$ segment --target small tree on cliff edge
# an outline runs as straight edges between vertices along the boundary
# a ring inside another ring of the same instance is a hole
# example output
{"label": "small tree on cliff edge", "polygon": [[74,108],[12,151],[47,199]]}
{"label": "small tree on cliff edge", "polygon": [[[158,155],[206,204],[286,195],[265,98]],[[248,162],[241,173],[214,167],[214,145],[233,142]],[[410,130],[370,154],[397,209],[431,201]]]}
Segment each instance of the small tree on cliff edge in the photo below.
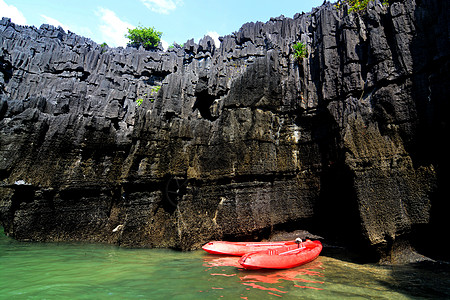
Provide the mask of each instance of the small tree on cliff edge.
{"label": "small tree on cliff edge", "polygon": [[[338,0],[335,5],[336,8],[340,9],[344,4],[348,4],[349,6],[349,12],[354,12],[352,11],[359,12],[365,10],[366,10],[368,3],[374,0]],[[385,6],[389,6],[389,0],[382,0],[382,4]]]}
{"label": "small tree on cliff edge", "polygon": [[128,46],[134,47],[138,47],[141,45],[147,50],[157,47],[161,39],[162,32],[156,31],[154,27],[148,27],[138,26],[137,28],[131,29],[128,28],[128,33],[124,36],[130,40]]}

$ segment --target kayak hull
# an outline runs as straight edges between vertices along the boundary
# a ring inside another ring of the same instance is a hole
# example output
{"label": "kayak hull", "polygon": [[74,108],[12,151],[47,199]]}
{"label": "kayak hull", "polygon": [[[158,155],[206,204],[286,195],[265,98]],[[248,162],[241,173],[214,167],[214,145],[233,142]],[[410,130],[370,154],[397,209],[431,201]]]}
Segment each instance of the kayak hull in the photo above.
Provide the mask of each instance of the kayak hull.
{"label": "kayak hull", "polygon": [[239,262],[245,269],[286,269],[296,267],[307,263],[317,258],[322,250],[322,245],[320,241],[312,241],[308,240],[298,245],[288,245],[274,249],[271,249],[263,251],[248,253],[242,256]]}
{"label": "kayak hull", "polygon": [[241,256],[247,253],[252,252],[261,251],[293,245],[297,246],[296,245],[295,241],[266,242],[237,242],[217,241],[213,241],[204,245],[202,248],[205,251],[212,254]]}

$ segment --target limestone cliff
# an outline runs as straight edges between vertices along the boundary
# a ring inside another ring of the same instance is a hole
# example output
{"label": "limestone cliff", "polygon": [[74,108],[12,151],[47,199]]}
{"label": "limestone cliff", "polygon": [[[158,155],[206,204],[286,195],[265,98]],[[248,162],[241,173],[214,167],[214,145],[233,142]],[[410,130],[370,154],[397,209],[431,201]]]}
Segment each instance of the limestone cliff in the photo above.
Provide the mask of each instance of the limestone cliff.
{"label": "limestone cliff", "polygon": [[[76,240],[105,242],[131,246],[195,249],[211,239],[263,239],[281,231],[308,230],[329,239],[376,250],[379,258],[396,262],[402,250],[415,246],[426,254],[437,254],[417,240],[447,225],[448,171],[448,131],[449,57],[449,1],[394,1],[388,8],[377,2],[371,3],[367,12],[359,14],[338,10],[328,3],[306,14],[274,18],[269,21],[244,24],[239,31],[221,38],[221,46],[216,48],[211,38],[206,37],[196,44],[192,40],[168,51],[101,47],[90,40],[48,25],[39,28],[18,26],[4,18],[0,23],[0,219],[7,234],[21,240],[55,241]],[[298,63],[293,56],[292,45],[299,41],[307,44],[309,55]]]}

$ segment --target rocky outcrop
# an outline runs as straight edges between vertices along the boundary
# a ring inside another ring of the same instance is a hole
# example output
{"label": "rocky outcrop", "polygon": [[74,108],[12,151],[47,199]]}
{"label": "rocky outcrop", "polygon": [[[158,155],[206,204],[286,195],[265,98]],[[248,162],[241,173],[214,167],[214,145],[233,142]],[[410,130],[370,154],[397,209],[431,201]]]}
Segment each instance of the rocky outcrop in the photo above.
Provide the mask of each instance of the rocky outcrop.
{"label": "rocky outcrop", "polygon": [[[449,73],[448,4],[444,1],[406,1],[395,1],[387,8],[376,2],[370,3],[367,12],[359,14],[338,10],[328,3],[306,14],[243,25],[239,31],[221,38],[220,48],[207,36],[196,45],[193,40],[164,52],[130,48],[104,48],[87,39],[48,25],[39,28],[18,26],[3,18],[0,25],[0,218],[6,233],[18,239],[45,241],[76,240],[114,243],[126,246],[159,247],[195,249],[210,239],[265,239],[285,231],[308,230],[329,239],[376,250],[379,258],[389,261],[398,260],[396,249],[418,249],[427,255],[436,255],[432,248],[417,241],[417,235],[437,233],[446,224],[448,159],[443,137],[448,136],[448,122],[446,116]],[[291,46],[299,40],[308,45],[309,55],[300,62],[295,60]]]}

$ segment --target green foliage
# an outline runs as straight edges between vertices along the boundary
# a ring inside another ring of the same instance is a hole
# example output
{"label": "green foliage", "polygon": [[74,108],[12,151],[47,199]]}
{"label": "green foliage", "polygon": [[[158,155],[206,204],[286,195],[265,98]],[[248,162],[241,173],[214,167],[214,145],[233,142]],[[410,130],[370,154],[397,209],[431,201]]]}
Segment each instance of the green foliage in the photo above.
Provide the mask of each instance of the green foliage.
{"label": "green foliage", "polygon": [[161,87],[162,86],[154,86],[153,88],[152,86],[151,92],[155,94],[158,93]]}
{"label": "green foliage", "polygon": [[[153,86],[150,91],[150,95],[149,100],[152,104],[154,101],[157,93],[158,93],[161,88],[161,86],[157,85],[158,86]],[[136,101],[136,105],[139,106],[143,103],[144,99],[148,97],[148,94],[144,94],[143,97],[138,98]]]}
{"label": "green foliage", "polygon": [[178,44],[174,42],[174,43],[169,46],[168,49],[172,49],[176,47],[179,48],[183,48],[184,44]]}
{"label": "green foliage", "polygon": [[105,42],[101,44],[100,43],[101,50],[100,50],[102,54],[106,52],[108,48],[108,46],[106,42]]}
{"label": "green foliage", "polygon": [[[349,7],[349,12],[360,12],[364,10],[366,10],[368,3],[373,0],[338,0],[335,6],[338,10],[342,8],[344,4],[348,4],[350,8]],[[382,0],[382,4],[385,6],[389,6],[389,0]]]}
{"label": "green foliage", "polygon": [[137,28],[131,29],[128,28],[128,33],[124,36],[130,40],[128,46],[138,47],[141,45],[148,50],[157,47],[161,39],[162,32],[156,31],[154,27],[148,27],[138,26]]}
{"label": "green foliage", "polygon": [[297,42],[297,43],[292,46],[292,47],[294,50],[294,56],[297,61],[301,62],[302,59],[307,57],[308,55],[307,45],[301,42]]}

